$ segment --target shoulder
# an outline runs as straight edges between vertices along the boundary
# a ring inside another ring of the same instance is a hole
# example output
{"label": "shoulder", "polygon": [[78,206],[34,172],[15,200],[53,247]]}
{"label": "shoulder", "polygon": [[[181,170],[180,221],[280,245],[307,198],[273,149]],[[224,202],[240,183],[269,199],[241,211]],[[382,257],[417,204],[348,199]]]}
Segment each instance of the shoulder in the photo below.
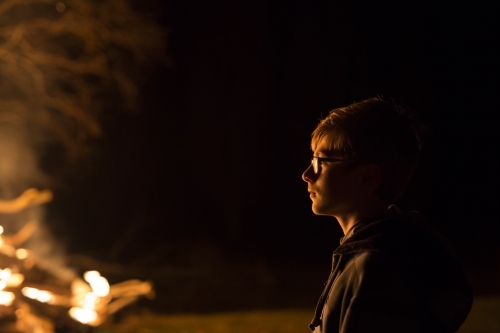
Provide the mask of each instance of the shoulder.
{"label": "shoulder", "polygon": [[392,264],[393,260],[391,256],[388,253],[380,251],[364,251],[359,253],[352,259],[358,269],[370,269],[375,268],[380,265],[386,266]]}
{"label": "shoulder", "polygon": [[355,284],[357,288],[366,287],[372,289],[393,289],[394,287],[403,288],[406,282],[399,266],[391,255],[387,253],[374,251],[364,251],[354,254],[352,257],[345,261],[345,266],[341,273],[344,277],[349,278],[350,282]]}
{"label": "shoulder", "polygon": [[351,271],[356,274],[361,275],[381,273],[384,270],[392,270],[396,269],[395,259],[389,253],[377,251],[362,251],[360,252],[344,256],[342,260],[344,263],[343,271]]}

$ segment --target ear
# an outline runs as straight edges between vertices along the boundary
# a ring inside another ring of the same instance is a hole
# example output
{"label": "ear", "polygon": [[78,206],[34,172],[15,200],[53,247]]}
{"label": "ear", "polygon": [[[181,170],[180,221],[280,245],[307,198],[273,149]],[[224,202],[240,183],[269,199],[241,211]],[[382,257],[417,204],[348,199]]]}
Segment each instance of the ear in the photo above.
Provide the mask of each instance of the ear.
{"label": "ear", "polygon": [[369,163],[365,165],[364,165],[363,169],[362,180],[362,184],[368,187],[370,187],[374,189],[378,188],[382,180],[382,173],[381,169],[379,165],[375,163]]}

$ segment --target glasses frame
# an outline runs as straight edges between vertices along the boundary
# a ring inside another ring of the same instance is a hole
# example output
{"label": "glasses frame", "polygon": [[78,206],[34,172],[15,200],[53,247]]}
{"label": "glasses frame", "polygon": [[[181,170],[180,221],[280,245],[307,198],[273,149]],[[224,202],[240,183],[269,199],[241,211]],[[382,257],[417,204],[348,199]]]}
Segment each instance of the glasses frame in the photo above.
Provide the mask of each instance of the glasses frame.
{"label": "glasses frame", "polygon": [[314,174],[319,174],[320,170],[320,164],[323,162],[337,162],[350,161],[352,160],[344,159],[333,158],[323,157],[313,156],[311,160],[311,164],[313,168]]}

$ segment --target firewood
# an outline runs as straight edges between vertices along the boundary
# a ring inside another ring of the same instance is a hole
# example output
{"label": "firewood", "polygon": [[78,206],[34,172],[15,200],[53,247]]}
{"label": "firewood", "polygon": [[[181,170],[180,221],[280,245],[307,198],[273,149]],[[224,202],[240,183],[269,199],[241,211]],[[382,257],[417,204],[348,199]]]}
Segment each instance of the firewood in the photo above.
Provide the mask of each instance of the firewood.
{"label": "firewood", "polygon": [[10,200],[0,200],[0,212],[5,213],[12,214],[17,213],[27,208],[27,207],[39,205],[52,201],[53,195],[50,190],[44,190],[40,191],[34,188],[30,188],[24,192],[18,197],[14,199]]}
{"label": "firewood", "polygon": [[152,283],[149,281],[144,282],[139,280],[129,280],[119,283],[115,284],[110,287],[110,295],[115,298],[120,297],[140,296],[142,295],[150,297],[153,297],[154,295]]}
{"label": "firewood", "polygon": [[70,297],[72,294],[70,289],[68,288],[64,288],[47,284],[31,282],[32,281],[28,281],[23,283],[23,287],[29,287],[47,291],[53,294],[61,296]]}
{"label": "firewood", "polygon": [[123,297],[113,301],[108,305],[107,310],[107,315],[111,315],[115,313],[125,307],[135,302],[138,298],[138,296],[127,296]]}
{"label": "firewood", "polygon": [[[38,227],[38,222],[33,220],[27,223],[14,235],[4,235],[0,225],[0,332],[12,331],[11,327],[14,320],[18,331],[24,333],[54,333],[56,328],[77,333],[85,333],[90,331],[92,326],[98,326],[106,321],[108,316],[133,303],[141,296],[152,298],[154,294],[152,282],[134,279],[111,285],[99,271],[117,275],[129,274],[144,271],[142,267],[131,268],[122,265],[101,262],[84,256],[75,256],[80,260],[72,260],[77,269],[90,268],[84,275],[85,282],[71,270],[55,270],[52,262],[40,259],[30,250],[16,248],[30,238]],[[0,212],[16,212],[27,207],[46,202],[52,199],[52,192],[29,189],[18,198],[10,201],[0,201]]]}
{"label": "firewood", "polygon": [[32,221],[27,222],[16,234],[8,236],[4,236],[5,238],[5,243],[9,245],[17,247],[18,246],[22,244],[32,236],[39,226],[39,225],[38,221],[34,220],[30,220]]}

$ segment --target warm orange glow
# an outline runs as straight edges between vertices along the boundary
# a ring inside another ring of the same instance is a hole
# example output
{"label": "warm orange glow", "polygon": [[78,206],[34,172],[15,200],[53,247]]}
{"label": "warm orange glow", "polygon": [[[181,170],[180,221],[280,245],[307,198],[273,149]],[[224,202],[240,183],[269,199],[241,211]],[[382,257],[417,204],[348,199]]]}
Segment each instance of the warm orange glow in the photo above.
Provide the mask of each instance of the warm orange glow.
{"label": "warm orange glow", "polygon": [[9,279],[11,275],[11,271],[10,268],[6,268],[2,270],[0,270],[0,290],[2,290],[7,286],[8,282]]}
{"label": "warm orange glow", "polygon": [[10,268],[6,268],[2,270],[0,270],[0,279],[3,280],[8,280],[10,277],[12,273]]}
{"label": "warm orange glow", "polygon": [[25,311],[22,309],[17,309],[15,312],[15,314],[17,318],[21,318],[25,316]]}
{"label": "warm orange glow", "polygon": [[[53,197],[52,191],[48,190],[44,190],[40,191],[34,188],[30,188],[25,191],[18,197],[11,200],[4,200],[0,199],[0,212],[3,213],[14,214],[19,212],[27,208],[27,207],[40,205],[51,201]],[[11,165],[12,169],[16,166]]]}
{"label": "warm orange glow", "polygon": [[37,299],[39,301],[44,303],[48,303],[52,301],[53,299],[53,298],[52,294],[46,291],[40,291],[38,296]]}
{"label": "warm orange glow", "polygon": [[71,284],[71,288],[72,294],[76,297],[82,297],[87,293],[91,291],[91,289],[89,285],[84,281],[79,278],[74,279]]}
{"label": "warm orange glow", "polygon": [[[112,288],[106,278],[101,276],[100,272],[94,270],[85,272],[84,279],[74,278],[71,283],[71,294],[66,290],[60,287],[52,286],[49,281],[46,287],[42,287],[46,281],[34,285],[51,291],[30,287],[25,287],[24,283],[26,278],[23,274],[19,273],[19,269],[31,269],[37,261],[36,255],[29,250],[17,247],[25,242],[35,231],[39,226],[37,221],[29,221],[15,234],[4,235],[4,228],[0,225],[0,254],[8,256],[7,261],[12,263],[11,267],[0,268],[0,306],[13,307],[7,311],[11,314],[15,313],[19,325],[24,325],[33,319],[38,323],[43,323],[52,327],[49,319],[30,312],[30,305],[22,301],[23,297],[16,302],[16,296],[20,295],[40,302],[69,308],[69,315],[78,322],[95,327],[101,325],[107,316],[136,300],[139,295],[145,294],[137,284],[138,280],[133,280],[133,283],[127,282],[117,287]],[[30,205],[37,205],[46,202],[52,195],[50,191],[44,191],[40,200],[36,202],[30,200]],[[0,213],[5,213],[12,203],[0,200]],[[18,326],[18,330],[23,331],[29,330],[27,326]],[[45,328],[42,332],[52,332],[54,328]],[[8,213],[17,212],[19,207],[14,210],[9,208]],[[32,194],[36,191],[28,190],[24,195]],[[3,290],[11,287],[13,292]],[[28,285],[33,285],[34,281],[28,281]],[[33,277],[27,274],[28,280]],[[111,302],[117,299],[121,302]],[[131,292],[133,296],[126,296]]]}
{"label": "warm orange glow", "polygon": [[20,286],[23,282],[25,278],[23,274],[17,273],[13,273],[9,278],[7,281],[7,286],[10,287],[16,287]]}
{"label": "warm orange glow", "polygon": [[9,306],[10,306],[15,298],[15,296],[12,292],[0,291],[0,305]]}
{"label": "warm orange glow", "polygon": [[94,270],[93,271],[89,271],[85,272],[83,276],[84,276],[85,281],[89,282],[94,280],[100,276],[101,276],[99,272]]}
{"label": "warm orange glow", "polygon": [[25,249],[21,248],[16,250],[16,257],[21,260],[23,260],[27,258],[28,256],[28,251]]}
{"label": "warm orange glow", "polygon": [[99,272],[95,271],[89,271],[84,274],[84,278],[90,285],[93,291],[96,295],[100,297],[104,297],[108,295],[110,290],[110,287],[108,282],[106,278],[102,277]]}
{"label": "warm orange glow", "polygon": [[22,289],[22,294],[27,297],[33,299],[37,300],[44,303],[49,303],[53,302],[54,299],[53,294],[47,291],[41,290],[34,288],[26,287]]}
{"label": "warm orange glow", "polygon": [[15,250],[11,245],[7,244],[6,243],[3,235],[0,234],[0,252],[12,257],[13,255],[14,257]]}
{"label": "warm orange glow", "polygon": [[[70,316],[81,323],[96,326],[102,323],[102,318],[97,314],[102,312],[102,305],[110,301],[103,297],[108,296],[110,289],[109,282],[96,271],[86,271],[83,276],[87,283],[79,279],[74,280],[72,285],[73,297],[73,306],[69,312]],[[104,303],[100,303],[104,300]]]}
{"label": "warm orange glow", "polygon": [[0,270],[0,290],[2,290],[6,287],[18,287],[24,280],[24,275],[23,275],[19,273],[12,273],[11,269],[10,268],[6,268],[2,270]]}
{"label": "warm orange glow", "polygon": [[35,288],[26,287],[22,289],[22,294],[27,297],[32,299],[36,299],[37,296],[39,292],[39,290]]}
{"label": "warm orange glow", "polygon": [[95,308],[96,303],[100,302],[98,297],[95,293],[91,292],[90,292],[86,294],[85,298],[82,303],[82,308],[89,310],[94,310]]}
{"label": "warm orange glow", "polygon": [[84,324],[88,324],[97,320],[98,317],[96,312],[92,310],[75,307],[72,307],[69,311],[70,316],[76,320]]}

